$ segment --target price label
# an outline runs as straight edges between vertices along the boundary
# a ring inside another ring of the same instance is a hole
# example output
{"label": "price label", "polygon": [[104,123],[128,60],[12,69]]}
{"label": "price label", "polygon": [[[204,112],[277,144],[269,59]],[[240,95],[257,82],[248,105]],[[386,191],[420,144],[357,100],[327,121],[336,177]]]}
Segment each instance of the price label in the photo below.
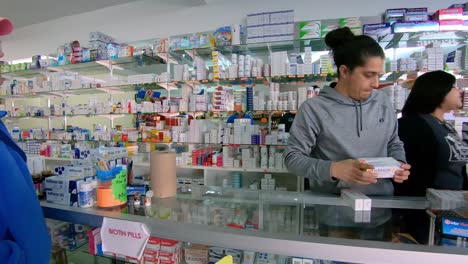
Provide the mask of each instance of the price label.
{"label": "price label", "polygon": [[116,175],[114,179],[112,179],[111,190],[112,188],[112,193],[115,199],[120,201],[122,202],[126,202],[127,200],[127,194],[126,190],[127,182],[127,178],[126,171],[121,171]]}

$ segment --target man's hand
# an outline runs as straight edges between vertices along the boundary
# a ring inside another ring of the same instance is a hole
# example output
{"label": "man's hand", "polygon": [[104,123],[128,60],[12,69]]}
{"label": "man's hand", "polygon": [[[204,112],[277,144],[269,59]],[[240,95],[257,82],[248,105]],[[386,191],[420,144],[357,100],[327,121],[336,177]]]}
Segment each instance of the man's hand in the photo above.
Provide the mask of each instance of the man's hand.
{"label": "man's hand", "polygon": [[401,163],[400,169],[396,171],[395,170],[395,174],[393,180],[398,183],[402,183],[407,180],[410,174],[409,168],[410,170],[411,166],[411,165],[405,163]]}
{"label": "man's hand", "polygon": [[358,160],[349,159],[345,160],[336,162],[332,162],[330,169],[331,176],[348,183],[355,183],[364,185],[376,183],[377,181],[377,175],[367,170],[375,169],[372,165],[365,163],[361,162]]}

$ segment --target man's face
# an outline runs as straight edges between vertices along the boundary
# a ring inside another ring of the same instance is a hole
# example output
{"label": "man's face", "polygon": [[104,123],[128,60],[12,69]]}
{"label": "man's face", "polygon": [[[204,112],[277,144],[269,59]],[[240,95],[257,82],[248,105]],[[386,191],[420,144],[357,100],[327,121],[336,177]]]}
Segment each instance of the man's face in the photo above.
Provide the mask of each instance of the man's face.
{"label": "man's face", "polygon": [[356,100],[365,100],[370,97],[371,94],[374,88],[375,90],[379,85],[379,74],[382,74],[384,61],[381,57],[368,57],[365,64],[366,65],[362,66],[355,67],[353,71],[349,71],[346,66],[342,65],[340,69],[340,81],[344,81],[346,85],[348,95],[352,98]]}

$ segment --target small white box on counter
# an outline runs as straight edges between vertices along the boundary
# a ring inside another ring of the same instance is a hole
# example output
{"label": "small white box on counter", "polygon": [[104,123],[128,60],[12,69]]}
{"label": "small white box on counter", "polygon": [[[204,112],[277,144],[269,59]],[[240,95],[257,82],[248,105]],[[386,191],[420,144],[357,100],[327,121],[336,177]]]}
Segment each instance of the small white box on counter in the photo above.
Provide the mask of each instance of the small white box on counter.
{"label": "small white box on counter", "polygon": [[362,193],[358,191],[349,189],[342,189],[341,191],[341,195],[342,199],[346,201],[355,211],[370,211],[372,207],[372,200],[368,197]]}
{"label": "small white box on counter", "polygon": [[374,169],[369,171],[377,174],[377,178],[393,178],[396,170],[400,169],[400,162],[391,157],[381,157],[377,158],[360,158],[359,160],[363,162],[374,166]]}

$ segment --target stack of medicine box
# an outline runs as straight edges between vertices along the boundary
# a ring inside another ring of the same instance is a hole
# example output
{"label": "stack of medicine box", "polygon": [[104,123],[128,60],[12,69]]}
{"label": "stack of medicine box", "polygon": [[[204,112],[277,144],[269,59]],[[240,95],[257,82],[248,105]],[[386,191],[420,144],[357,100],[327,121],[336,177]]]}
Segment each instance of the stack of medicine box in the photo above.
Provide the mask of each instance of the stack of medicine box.
{"label": "stack of medicine box", "polygon": [[292,40],[294,36],[294,10],[280,10],[282,11],[264,12],[247,14],[247,43],[259,43],[268,42],[283,41]]}
{"label": "stack of medicine box", "polygon": [[212,103],[213,101],[212,107],[212,111],[226,111],[227,109],[227,100],[229,97],[229,91],[221,86],[220,86],[216,88],[215,89],[213,93],[213,98]]}
{"label": "stack of medicine box", "polygon": [[90,32],[89,37],[89,48],[92,50],[96,50],[96,60],[104,60],[108,59],[107,45],[114,42],[113,38],[104,34],[100,32]]}
{"label": "stack of medicine box", "polygon": [[145,264],[177,264],[181,262],[181,244],[177,241],[152,237],[150,237],[146,247],[143,254],[143,259]]}
{"label": "stack of medicine box", "polygon": [[271,174],[265,174],[263,179],[261,179],[261,190],[275,190],[275,179],[273,179]]}
{"label": "stack of medicine box", "polygon": [[432,43],[434,44],[427,45],[423,53],[423,60],[427,60],[427,70],[430,71],[439,70],[443,70],[444,68],[444,52],[442,48],[441,49],[440,44],[438,44]]}
{"label": "stack of medicine box", "polygon": [[271,55],[271,76],[277,76],[286,75],[288,70],[289,63],[287,51],[281,51],[279,52],[272,52]]}
{"label": "stack of medicine box", "polygon": [[437,11],[437,12],[433,14],[433,19],[439,22],[439,31],[457,31],[464,30],[464,8],[458,7],[455,8],[441,9]]}
{"label": "stack of medicine box", "polygon": [[91,163],[86,161],[76,160],[70,164],[61,166],[57,166],[54,170],[54,174],[60,174],[60,176],[55,176],[47,177],[44,182],[44,187],[46,194],[46,199],[48,202],[71,206],[78,207],[78,195],[81,183],[85,181],[92,181],[95,174],[94,168]]}

